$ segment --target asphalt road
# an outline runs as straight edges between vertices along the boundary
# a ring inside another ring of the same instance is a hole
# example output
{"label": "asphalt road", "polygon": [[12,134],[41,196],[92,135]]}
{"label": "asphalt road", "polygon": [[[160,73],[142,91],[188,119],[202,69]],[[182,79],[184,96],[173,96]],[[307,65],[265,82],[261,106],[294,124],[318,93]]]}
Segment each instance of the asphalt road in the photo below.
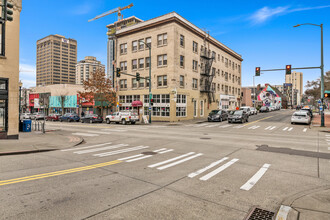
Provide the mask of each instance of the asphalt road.
{"label": "asphalt road", "polygon": [[84,137],[85,143],[74,148],[38,154],[7,156],[1,157],[0,202],[1,206],[0,219],[226,219],[240,220],[247,216],[252,207],[257,206],[275,213],[283,201],[298,193],[328,185],[330,180],[329,159],[330,152],[326,134],[306,125],[290,125],[291,110],[278,111],[251,116],[247,124],[230,124],[226,122],[207,122],[198,124],[186,123],[174,126],[157,123],[149,125],[84,124],[51,122],[47,123],[47,129],[62,129],[72,134]]}

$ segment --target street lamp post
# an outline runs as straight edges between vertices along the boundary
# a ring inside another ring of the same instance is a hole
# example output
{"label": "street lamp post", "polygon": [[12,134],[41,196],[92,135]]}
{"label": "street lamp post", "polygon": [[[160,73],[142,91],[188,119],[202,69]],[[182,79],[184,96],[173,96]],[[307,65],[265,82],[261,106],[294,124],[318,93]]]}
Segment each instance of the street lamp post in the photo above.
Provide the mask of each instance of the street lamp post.
{"label": "street lamp post", "polygon": [[149,114],[149,124],[151,124],[151,101],[152,97],[151,88],[151,43],[150,45],[146,44],[143,40],[140,41],[138,41],[144,43],[149,50],[149,80],[148,78],[149,82],[149,112],[148,110]]}
{"label": "street lamp post", "polygon": [[321,67],[320,65],[321,73],[321,102],[322,106],[321,117],[321,127],[324,127],[324,111],[323,107],[324,91],[324,69],[323,52],[323,24],[318,25],[316,24],[309,23],[306,23],[302,24],[298,24],[292,27],[298,27],[302,25],[308,25],[319,26],[321,29]]}

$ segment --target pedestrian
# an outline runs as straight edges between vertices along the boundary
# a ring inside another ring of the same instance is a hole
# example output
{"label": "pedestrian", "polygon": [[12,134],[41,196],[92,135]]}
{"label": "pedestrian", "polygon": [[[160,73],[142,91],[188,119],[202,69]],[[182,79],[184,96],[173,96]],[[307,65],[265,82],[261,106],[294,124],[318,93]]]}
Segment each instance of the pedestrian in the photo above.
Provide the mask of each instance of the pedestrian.
{"label": "pedestrian", "polygon": [[82,110],[81,117],[84,117],[85,115],[85,114]]}

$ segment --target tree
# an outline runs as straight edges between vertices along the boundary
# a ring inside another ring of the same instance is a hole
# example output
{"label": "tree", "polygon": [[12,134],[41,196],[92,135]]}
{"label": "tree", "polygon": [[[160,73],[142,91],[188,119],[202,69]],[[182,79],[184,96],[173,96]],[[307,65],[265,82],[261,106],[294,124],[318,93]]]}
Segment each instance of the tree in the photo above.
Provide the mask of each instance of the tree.
{"label": "tree", "polygon": [[[318,79],[311,81],[307,81],[307,83],[305,87],[306,88],[305,93],[305,95],[308,97],[312,97],[316,102],[321,96],[321,81],[319,77]],[[324,80],[324,89],[326,90],[330,90],[330,71],[328,71],[325,73]]]}
{"label": "tree", "polygon": [[103,115],[103,108],[107,106],[108,107],[114,106],[116,102],[116,94],[112,87],[112,83],[110,79],[106,78],[105,73],[102,69],[96,69],[90,76],[88,80],[83,82],[83,85],[84,91],[79,91],[78,93],[82,99],[83,98],[90,100],[90,102],[94,102],[94,103],[98,102],[100,103],[101,113],[102,117]]}

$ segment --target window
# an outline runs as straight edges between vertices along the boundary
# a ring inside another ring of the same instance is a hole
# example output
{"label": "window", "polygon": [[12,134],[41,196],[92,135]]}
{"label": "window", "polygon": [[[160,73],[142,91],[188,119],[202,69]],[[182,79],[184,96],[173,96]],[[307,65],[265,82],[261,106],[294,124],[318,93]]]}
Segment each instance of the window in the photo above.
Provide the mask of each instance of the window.
{"label": "window", "polygon": [[241,83],[241,80],[239,76],[238,78],[238,85],[242,84]]}
{"label": "window", "polygon": [[228,60],[229,59],[225,58],[225,66],[228,67]]}
{"label": "window", "polygon": [[193,89],[197,89],[198,87],[198,80],[194,78],[193,77],[193,82],[192,87]]}
{"label": "window", "polygon": [[161,34],[157,36],[157,45],[160,46],[167,45],[167,33],[163,34]]}
{"label": "window", "polygon": [[166,54],[164,55],[159,55],[158,58],[158,66],[166,66],[167,64],[167,55]]}
{"label": "window", "polygon": [[184,68],[184,56],[180,55],[180,67]]}
{"label": "window", "polygon": [[148,48],[151,48],[151,37],[147,37],[149,38],[146,38],[146,43]]}
{"label": "window", "polygon": [[216,60],[216,54],[213,50],[212,53],[212,57],[214,60],[215,62]]}
{"label": "window", "polygon": [[150,66],[150,57],[146,57],[145,60],[146,64],[146,68],[149,68]]}
{"label": "window", "polygon": [[137,41],[133,41],[132,44],[132,50],[133,52],[137,51],[138,42]]}
{"label": "window", "polygon": [[224,56],[222,56],[222,63],[224,63]]}
{"label": "window", "polygon": [[198,53],[198,42],[197,44],[194,40],[193,42],[193,52]]}
{"label": "window", "polygon": [[146,78],[146,87],[149,87],[149,82],[150,84],[149,78],[150,77]]}
{"label": "window", "polygon": [[198,61],[194,60],[193,61],[193,70],[196,71],[197,71],[198,65]]}
{"label": "window", "polygon": [[168,104],[170,103],[170,95],[168,94],[162,94],[161,97],[161,103]]}
{"label": "window", "polygon": [[127,95],[126,98],[126,103],[131,103],[132,101],[132,95]]}
{"label": "window", "polygon": [[225,81],[228,81],[228,72],[225,72]]}
{"label": "window", "polygon": [[134,95],[133,97],[133,101],[140,101],[140,95]]}
{"label": "window", "polygon": [[149,103],[149,95],[144,95],[144,103]]}
{"label": "window", "polygon": [[218,61],[220,61],[220,54],[218,54]]}
{"label": "window", "polygon": [[220,91],[220,84],[217,85],[217,90]]}
{"label": "window", "polygon": [[177,103],[182,104],[186,104],[186,95],[184,95],[178,94],[177,97]]}
{"label": "window", "polygon": [[133,78],[132,81],[132,88],[137,88],[137,82],[136,78]]}
{"label": "window", "polygon": [[144,67],[144,58],[140,58],[142,59],[139,59],[139,69],[143,69]]}
{"label": "window", "polygon": [[158,76],[157,79],[157,83],[158,81],[157,85],[160,87],[161,86],[167,86],[167,76],[165,75],[161,76]]}
{"label": "window", "polygon": [[120,80],[120,88],[122,89],[126,89],[127,87],[127,80],[126,79],[124,80]]}
{"label": "window", "polygon": [[145,79],[140,79],[139,84],[139,88],[144,88],[145,84]]}
{"label": "window", "polygon": [[238,72],[241,73],[241,67],[242,66],[238,65]]}
{"label": "window", "polygon": [[139,50],[143,50],[144,48],[144,39],[140,39],[139,42]]}
{"label": "window", "polygon": [[180,75],[180,87],[184,87],[184,76],[182,75]]}
{"label": "window", "polygon": [[127,52],[127,43],[123,44],[121,44],[120,47],[120,54],[123,55],[121,54],[126,54]]}
{"label": "window", "polygon": [[212,76],[215,77],[216,75],[216,68],[213,67],[212,70]]}
{"label": "window", "polygon": [[186,107],[176,107],[176,116],[179,117],[185,117],[186,115]]}
{"label": "window", "polygon": [[216,83],[212,83],[211,86],[211,91],[215,91],[216,87]]}
{"label": "window", "polygon": [[125,103],[125,96],[119,96],[119,102],[121,103]]}
{"label": "window", "polygon": [[0,133],[2,132],[6,132],[8,129],[8,124],[7,126],[8,120],[8,84],[7,80],[1,79],[0,80]]}
{"label": "window", "polygon": [[123,61],[125,62],[120,62],[120,67],[121,71],[127,70],[127,61]]}
{"label": "window", "polygon": [[184,36],[182,35],[180,35],[180,46],[184,47]]}
{"label": "window", "polygon": [[204,101],[200,101],[200,116],[204,116]]}
{"label": "window", "polygon": [[133,59],[135,60],[132,60],[132,69],[135,70],[137,69],[137,59]]}

